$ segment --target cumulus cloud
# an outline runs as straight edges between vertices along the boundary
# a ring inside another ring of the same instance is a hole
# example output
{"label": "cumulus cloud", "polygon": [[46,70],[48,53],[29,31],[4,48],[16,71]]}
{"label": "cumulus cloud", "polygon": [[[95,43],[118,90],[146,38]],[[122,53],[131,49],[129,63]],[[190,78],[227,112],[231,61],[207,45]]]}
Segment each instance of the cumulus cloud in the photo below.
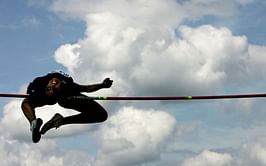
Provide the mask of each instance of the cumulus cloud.
{"label": "cumulus cloud", "polygon": [[175,25],[181,21],[180,17],[183,13],[182,9],[177,2],[173,0],[169,0],[161,1],[160,0],[148,1],[138,0],[134,1],[112,0],[110,1],[106,0],[100,1],[92,0],[88,1],[84,0],[75,1],[71,0],[61,1],[63,0],[56,0],[51,7],[51,11],[52,10],[58,13],[64,14],[64,16],[72,18],[77,18],[85,20],[88,15],[91,15],[103,13],[111,13],[115,15],[119,16],[123,19],[125,19],[133,25],[144,26],[144,27],[158,25],[163,25],[163,24],[167,26],[171,25]]}
{"label": "cumulus cloud", "polygon": [[81,47],[77,44],[72,44],[74,45],[69,44],[65,44],[65,45],[60,46],[55,52],[54,56],[57,63],[61,63],[62,65],[66,66],[71,73],[73,73],[73,70],[78,67],[79,63],[80,63],[79,56],[79,52],[76,52],[76,48],[77,49]]}
{"label": "cumulus cloud", "polygon": [[109,12],[126,18],[142,26],[145,25],[149,25],[149,27],[156,24],[170,26],[176,26],[181,22],[187,19],[198,19],[202,17],[210,15],[217,16],[223,16],[225,17],[232,16],[238,12],[238,6],[249,4],[255,0],[226,0],[222,1],[204,0],[189,0],[185,1],[179,0],[167,0],[163,1],[159,0],[148,1],[140,0],[131,1],[115,0],[104,0],[100,1],[92,0],[88,1],[84,0],[80,0],[76,1],[72,0],[56,0],[51,7],[51,9],[59,14],[61,14],[65,17],[72,18],[78,18],[83,20],[88,15],[95,13],[100,13]]}
{"label": "cumulus cloud", "polygon": [[120,110],[114,115],[110,118],[107,124],[102,127],[98,134],[100,139],[101,150],[98,155],[96,160],[95,165],[107,166],[131,165],[154,161],[158,160],[163,149],[167,142],[176,131],[176,122],[174,117],[164,112],[156,110],[144,110],[138,109],[131,107],[125,107]]}
{"label": "cumulus cloud", "polygon": [[244,142],[246,143],[239,145],[241,146],[233,147],[229,147],[225,149],[218,149],[214,151],[212,150],[204,150],[198,154],[189,154],[180,164],[180,165],[185,166],[199,166],[203,165],[210,166],[214,166],[218,165],[223,166],[251,166],[249,165],[263,166],[266,164],[265,161],[266,148],[265,140],[265,136],[259,136],[255,140]]}
{"label": "cumulus cloud", "polygon": [[232,159],[231,155],[227,154],[223,154],[214,152],[207,150],[205,150],[197,156],[186,160],[183,162],[182,166],[227,166],[231,165]]}
{"label": "cumulus cloud", "polygon": [[2,166],[10,166],[19,165],[32,166],[36,165],[45,166],[49,165],[50,166],[66,166],[64,165],[72,166],[76,165],[83,166],[87,166],[91,165],[92,161],[92,157],[89,156],[81,152],[75,151],[65,151],[61,149],[56,144],[56,142],[52,141],[45,141],[40,144],[32,144],[24,143],[17,141],[10,141],[1,136],[0,139],[0,158]]}
{"label": "cumulus cloud", "polygon": [[[244,79],[248,73],[247,64],[249,56],[247,40],[245,36],[234,36],[228,28],[216,28],[210,25],[207,25],[196,28],[185,26],[179,27],[178,32],[181,38],[176,38],[174,31],[165,28],[152,29],[148,31],[139,27],[123,27],[120,21],[114,15],[106,14],[93,17],[98,21],[89,21],[91,24],[87,30],[88,37],[79,42],[80,48],[76,48],[80,54],[78,59],[82,62],[77,68],[73,68],[74,63],[62,62],[70,71],[77,73],[94,78],[104,75],[114,75],[116,80],[120,80],[124,86],[123,93],[150,94],[177,94],[210,92],[223,85],[224,81],[233,82],[238,82]],[[119,28],[108,23],[112,19],[116,20]],[[125,86],[130,84],[131,87]],[[179,78],[182,74],[182,79]]]}
{"label": "cumulus cloud", "polygon": [[256,165],[261,166],[266,165],[266,158],[265,160],[266,154],[266,146],[265,135],[257,138],[256,141],[245,144],[241,147],[241,158],[238,158],[239,164],[240,165]]}
{"label": "cumulus cloud", "polygon": [[248,165],[264,166],[266,163],[265,157],[266,153],[266,149],[265,136],[260,136],[255,139],[256,140],[251,142],[245,143],[237,149],[236,148],[237,153],[235,152],[231,152],[233,157],[233,160],[232,165],[241,166],[250,166]]}
{"label": "cumulus cloud", "polygon": [[[81,0],[77,3],[70,0],[66,1],[56,0],[52,6],[52,8],[55,12],[78,17],[87,22],[86,36],[76,44],[81,47],[74,50],[79,53],[78,59],[79,65],[74,65],[78,63],[68,63],[68,60],[57,61],[67,67],[69,71],[82,77],[83,81],[91,79],[95,80],[100,77],[107,75],[113,78],[115,82],[112,92],[115,94],[160,95],[168,95],[205,93],[209,93],[224,86],[224,82],[232,83],[242,81],[248,75],[247,63],[249,56],[247,40],[245,36],[234,36],[230,30],[224,27],[220,28],[214,27],[210,25],[206,25],[194,28],[186,26],[179,26],[185,18],[194,14],[187,15],[187,8],[191,8],[195,11],[197,16],[203,16],[207,14],[216,15],[229,14],[230,10],[226,12],[221,12],[233,5],[233,11],[237,10],[238,1],[226,1],[222,3],[218,1],[197,1],[177,2],[173,0],[163,1],[122,1],[118,0],[110,1],[85,1]],[[212,12],[205,9],[212,9]],[[204,10],[200,10],[201,6]]]}
{"label": "cumulus cloud", "polygon": [[260,79],[264,80],[266,77],[266,68],[264,66],[266,62],[265,54],[266,50],[266,46],[250,45],[249,46],[249,51],[252,56],[250,56],[249,64],[250,72],[251,76],[249,77],[256,79]]}
{"label": "cumulus cloud", "polygon": [[[0,122],[0,131],[1,135],[6,137],[7,138],[12,139],[16,139],[27,140],[27,134],[29,134],[29,125],[23,115],[22,111],[20,112],[18,111],[22,110],[20,108],[21,101],[19,100],[13,100],[6,105],[3,110],[3,116]],[[5,131],[8,129],[8,132]]]}
{"label": "cumulus cloud", "polygon": [[265,144],[262,144],[258,143],[256,144],[252,147],[250,151],[251,157],[252,158],[258,161],[263,165],[266,165],[266,151]]}

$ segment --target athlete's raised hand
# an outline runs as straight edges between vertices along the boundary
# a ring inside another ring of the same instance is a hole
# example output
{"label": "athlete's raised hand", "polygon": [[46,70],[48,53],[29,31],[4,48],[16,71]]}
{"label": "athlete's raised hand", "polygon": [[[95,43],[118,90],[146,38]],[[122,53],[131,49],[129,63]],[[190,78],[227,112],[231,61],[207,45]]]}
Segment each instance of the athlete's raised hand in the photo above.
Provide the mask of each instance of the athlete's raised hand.
{"label": "athlete's raised hand", "polygon": [[112,86],[113,80],[110,80],[110,78],[105,78],[103,82],[102,83],[102,87],[105,88],[110,88]]}

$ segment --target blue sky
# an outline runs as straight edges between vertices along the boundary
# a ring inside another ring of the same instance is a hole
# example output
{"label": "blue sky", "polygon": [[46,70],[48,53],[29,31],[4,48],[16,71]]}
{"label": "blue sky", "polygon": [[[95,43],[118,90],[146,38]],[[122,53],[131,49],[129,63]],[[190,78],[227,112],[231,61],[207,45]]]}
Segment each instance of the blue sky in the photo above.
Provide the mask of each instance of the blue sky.
{"label": "blue sky", "polygon": [[0,86],[4,86],[1,91],[16,91],[19,86],[32,79],[32,77],[45,73],[56,69],[63,68],[53,61],[53,54],[55,50],[60,44],[68,42],[75,42],[83,33],[85,24],[80,21],[65,21],[61,19],[46,8],[35,6],[30,6],[27,1],[15,0],[17,1],[1,1],[1,44],[2,57],[1,66],[1,70],[6,72],[2,73],[5,82]]}
{"label": "blue sky", "polygon": [[[266,89],[266,56],[266,25],[265,16],[266,2],[262,0],[243,0],[207,1],[190,0],[186,1],[162,0],[147,1],[97,0],[57,0],[17,0],[13,1],[3,0],[0,4],[0,20],[1,80],[0,91],[6,93],[25,92],[25,86],[35,77],[56,70],[61,69],[71,74],[77,82],[88,83],[99,81],[108,76],[115,80],[112,88],[95,93],[94,95],[124,96],[129,95],[185,95],[243,93],[263,93]],[[79,161],[78,165],[88,165],[103,166],[108,165],[124,166],[143,165],[147,166],[170,165],[194,166],[199,165],[252,165],[261,166],[266,165],[266,136],[264,132],[266,128],[265,118],[266,114],[264,99],[219,100],[187,102],[101,102],[111,115],[105,124],[68,126],[49,132],[37,146],[31,143],[28,123],[20,111],[20,99],[1,99],[0,104],[1,111],[0,122],[0,153],[5,159],[1,165],[7,166],[19,163],[30,166],[43,161],[45,165],[74,165]],[[40,108],[37,115],[47,121],[56,111],[66,116],[74,112],[55,106]],[[16,160],[6,154],[7,149],[14,156]],[[29,159],[25,159],[25,151]],[[22,150],[15,150],[18,146]]]}
{"label": "blue sky", "polygon": [[265,2],[261,1],[256,1],[256,3],[253,3],[246,6],[242,6],[234,17],[224,17],[224,18],[213,16],[207,16],[203,19],[202,19],[195,21],[188,21],[188,25],[194,26],[198,26],[200,24],[210,24],[220,26],[224,26],[229,27],[232,32],[236,35],[243,35],[247,36],[250,43],[254,44],[265,45],[265,30],[264,32],[265,26],[265,18],[264,20],[263,15],[265,8]]}

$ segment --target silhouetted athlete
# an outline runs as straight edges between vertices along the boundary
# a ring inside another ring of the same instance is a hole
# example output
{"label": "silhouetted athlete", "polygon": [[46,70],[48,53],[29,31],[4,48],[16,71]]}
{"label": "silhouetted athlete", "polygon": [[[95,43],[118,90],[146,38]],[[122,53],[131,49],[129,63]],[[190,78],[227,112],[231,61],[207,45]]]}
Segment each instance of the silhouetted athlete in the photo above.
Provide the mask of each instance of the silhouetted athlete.
{"label": "silhouetted athlete", "polygon": [[[30,123],[30,128],[32,132],[32,142],[37,143],[41,138],[41,134],[45,134],[49,130],[53,128],[57,128],[62,125],[71,124],[96,123],[105,121],[107,119],[108,115],[104,108],[94,100],[88,98],[80,92],[93,92],[103,88],[110,88],[113,81],[106,77],[102,83],[90,85],[80,85],[74,82],[71,77],[63,73],[59,72],[54,73],[50,73],[44,76],[35,78],[28,86],[27,91],[28,97],[23,100],[21,107],[25,116]],[[41,118],[36,118],[35,111],[35,107],[40,107],[46,105],[52,105],[57,103],[64,108],[73,109],[81,113],[66,117],[64,117],[57,112],[41,129],[43,122]]]}

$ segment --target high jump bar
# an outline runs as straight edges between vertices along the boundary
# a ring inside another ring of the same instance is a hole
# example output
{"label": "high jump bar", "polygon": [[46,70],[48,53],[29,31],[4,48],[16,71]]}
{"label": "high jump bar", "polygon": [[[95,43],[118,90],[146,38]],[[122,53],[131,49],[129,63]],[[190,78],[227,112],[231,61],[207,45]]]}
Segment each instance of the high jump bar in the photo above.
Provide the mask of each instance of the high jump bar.
{"label": "high jump bar", "polygon": [[[93,97],[87,96],[72,96],[69,98],[79,98],[97,100],[200,100],[219,99],[228,99],[247,98],[264,98],[266,97],[266,93],[255,93],[251,94],[240,94],[220,95],[211,95],[191,96],[108,96],[97,96]],[[26,94],[6,93],[0,93],[0,97],[22,98],[26,98],[30,95]]]}

